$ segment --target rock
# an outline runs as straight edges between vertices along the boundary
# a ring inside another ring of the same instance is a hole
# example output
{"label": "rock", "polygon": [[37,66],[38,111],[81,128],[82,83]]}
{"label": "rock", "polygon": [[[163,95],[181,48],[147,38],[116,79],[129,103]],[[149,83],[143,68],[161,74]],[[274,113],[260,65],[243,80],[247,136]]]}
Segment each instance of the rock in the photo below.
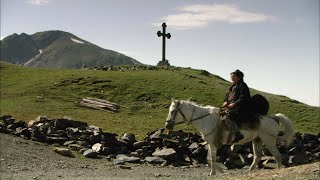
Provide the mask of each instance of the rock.
{"label": "rock", "polygon": [[152,152],[152,156],[163,158],[167,160],[170,159],[174,159],[176,156],[176,151],[172,148],[164,148],[160,149],[158,148],[153,154]]}
{"label": "rock", "polygon": [[53,151],[64,156],[70,157],[74,157],[73,153],[68,149],[66,148],[62,148],[57,147],[53,148]]}
{"label": "rock", "polygon": [[4,126],[7,126],[14,123],[15,119],[11,117],[13,116],[10,115],[5,115],[1,117],[1,118],[3,122]]}
{"label": "rock", "polygon": [[33,128],[32,131],[31,136],[33,140],[40,141],[44,141],[46,138],[45,134],[38,129],[40,128]]}
{"label": "rock", "polygon": [[235,153],[237,153],[241,150],[242,146],[243,145],[234,145],[230,146],[230,152]]}
{"label": "rock", "polygon": [[66,146],[71,145],[69,144],[74,144],[76,142],[74,141],[66,141],[66,143],[65,141],[63,145]]}
{"label": "rock", "polygon": [[245,163],[243,156],[242,158],[242,155],[232,154],[231,156],[230,154],[230,157],[226,159],[225,163],[224,161],[224,165],[229,169],[242,168],[246,165],[246,161]]}
{"label": "rock", "polygon": [[98,153],[95,151],[91,149],[86,150],[83,154],[85,157],[89,158],[93,158],[97,157]]}
{"label": "rock", "polygon": [[288,151],[289,156],[290,155],[294,155],[299,153],[302,152],[302,148],[298,147],[294,147],[292,148]]}
{"label": "rock", "polygon": [[92,148],[93,150],[97,152],[101,152],[104,146],[102,145],[104,144],[99,143],[97,143],[93,145]]}
{"label": "rock", "polygon": [[50,142],[51,143],[58,143],[62,145],[64,142],[68,140],[67,138],[63,137],[46,136],[46,141]]}
{"label": "rock", "polygon": [[66,125],[68,120],[66,119],[57,119],[53,121],[54,125],[53,125],[56,130],[64,130],[68,127]]}
{"label": "rock", "polygon": [[197,142],[194,142],[190,144],[188,148],[192,151],[198,148],[199,146]]}
{"label": "rock", "polygon": [[10,129],[14,131],[17,127],[17,126],[14,122],[13,124],[9,124],[7,127],[7,129]]}
{"label": "rock", "polygon": [[16,128],[15,135],[19,135],[17,136],[21,135],[20,136],[22,135],[29,138],[31,137],[31,133],[28,128],[24,128],[18,127],[20,128]]}
{"label": "rock", "polygon": [[94,144],[98,143],[102,141],[102,137],[101,133],[97,132],[99,131],[95,131],[94,130],[93,135],[90,135],[89,140],[90,144]]}
{"label": "rock", "polygon": [[305,164],[309,163],[310,157],[311,159],[311,154],[306,152],[301,152],[299,153],[289,157],[289,163],[291,163],[295,165],[298,165]]}
{"label": "rock", "polygon": [[137,163],[141,162],[141,159],[137,157],[131,157],[124,154],[118,154],[116,157],[117,160],[125,162],[133,163]]}
{"label": "rock", "polygon": [[0,133],[9,134],[10,132],[7,128],[1,125],[0,126]]}
{"label": "rock", "polygon": [[120,165],[119,168],[124,169],[131,170],[131,167],[130,166],[126,166]]}
{"label": "rock", "polygon": [[151,140],[156,139],[154,140],[158,139],[162,139],[162,137],[161,136],[164,130],[164,128],[160,128],[160,129],[154,132],[150,135],[150,139],[153,139]]}
{"label": "rock", "polygon": [[81,155],[82,154],[90,148],[82,148],[78,151]]}
{"label": "rock", "polygon": [[106,155],[110,155],[112,153],[112,149],[109,147],[103,147],[101,151],[101,154]]}
{"label": "rock", "polygon": [[102,129],[99,127],[92,125],[91,125],[87,127],[87,131],[88,131],[95,132],[93,131],[100,133],[102,132]]}
{"label": "rock", "polygon": [[145,158],[145,161],[151,164],[162,164],[167,162],[168,161],[164,159],[159,157],[151,157],[149,156]]}
{"label": "rock", "polygon": [[303,134],[302,137],[305,142],[317,142],[318,140],[316,139],[318,139],[316,135],[308,134]]}
{"label": "rock", "polygon": [[88,146],[90,144],[86,141],[76,141],[76,144],[79,144],[81,146]]}
{"label": "rock", "polygon": [[136,142],[135,135],[133,134],[124,134],[122,137],[122,139],[126,141],[131,144],[134,144]]}
{"label": "rock", "polygon": [[70,144],[69,143],[68,148],[72,149],[70,150],[78,151],[84,147],[78,144]]}
{"label": "rock", "polygon": [[135,142],[133,145],[134,149],[139,149],[144,146],[147,145],[147,142],[143,141],[137,141],[139,142]]}
{"label": "rock", "polygon": [[125,163],[125,162],[121,160],[116,159],[113,161],[114,165],[124,165]]}
{"label": "rock", "polygon": [[28,122],[28,127],[31,128],[41,122],[45,122],[49,120],[48,119],[46,116],[39,116],[33,120],[32,120]]}

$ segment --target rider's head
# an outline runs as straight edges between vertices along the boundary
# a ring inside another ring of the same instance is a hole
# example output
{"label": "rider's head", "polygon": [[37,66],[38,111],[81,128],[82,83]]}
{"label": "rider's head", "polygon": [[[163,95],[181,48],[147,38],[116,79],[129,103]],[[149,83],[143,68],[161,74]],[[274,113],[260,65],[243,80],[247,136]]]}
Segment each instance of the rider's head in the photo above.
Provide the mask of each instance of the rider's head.
{"label": "rider's head", "polygon": [[230,73],[230,77],[232,82],[236,84],[237,84],[242,81],[243,81],[244,74],[239,70],[238,69],[236,70],[235,71]]}

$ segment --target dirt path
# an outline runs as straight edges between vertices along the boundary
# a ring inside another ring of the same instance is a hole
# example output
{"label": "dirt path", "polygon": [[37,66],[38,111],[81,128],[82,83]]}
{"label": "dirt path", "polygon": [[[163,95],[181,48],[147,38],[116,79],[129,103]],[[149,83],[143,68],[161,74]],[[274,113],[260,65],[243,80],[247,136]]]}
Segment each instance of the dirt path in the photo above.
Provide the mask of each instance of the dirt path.
{"label": "dirt path", "polygon": [[[101,159],[89,159],[79,155],[74,158],[70,158],[59,155],[52,151],[52,146],[0,133],[1,154],[0,159],[1,164],[0,175],[1,179],[213,179],[207,175],[210,170],[208,166],[191,167],[174,167],[170,166],[164,167],[145,164],[127,164],[122,167],[113,164],[113,162],[104,157]],[[239,170],[228,170],[213,177],[215,179],[320,179],[319,163],[310,164],[299,166],[276,170],[271,170],[261,169],[251,172],[246,171],[245,169]]]}

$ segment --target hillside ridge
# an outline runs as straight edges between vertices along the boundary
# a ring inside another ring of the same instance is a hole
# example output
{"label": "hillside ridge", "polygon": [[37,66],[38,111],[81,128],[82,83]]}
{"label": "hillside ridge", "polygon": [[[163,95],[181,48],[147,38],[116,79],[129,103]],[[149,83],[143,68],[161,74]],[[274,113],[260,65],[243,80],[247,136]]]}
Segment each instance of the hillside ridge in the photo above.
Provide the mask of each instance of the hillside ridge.
{"label": "hillside ridge", "polygon": [[[229,82],[216,75],[204,73],[204,71],[178,67],[162,68],[154,66],[123,66],[108,68],[103,70],[51,69],[40,69],[13,65],[2,62],[0,63],[1,77],[1,115],[10,114],[22,120],[28,121],[40,115],[45,115],[51,118],[57,118],[67,116],[81,120],[85,120],[89,123],[103,128],[104,130],[118,133],[131,132],[139,135],[163,127],[167,116],[169,106],[171,102],[171,98],[180,99],[190,99],[198,104],[211,105],[219,108],[222,103],[225,95],[230,85]],[[251,94],[261,94],[267,98],[270,103],[270,115],[278,113],[282,113],[286,115],[293,121],[296,130],[303,133],[318,133],[319,114],[320,108],[307,105],[284,96],[265,93],[251,88]],[[97,110],[87,109],[76,105],[84,97],[90,97],[104,99],[119,104],[121,108],[118,113],[108,113]],[[177,127],[193,131],[191,126],[182,125]]]}

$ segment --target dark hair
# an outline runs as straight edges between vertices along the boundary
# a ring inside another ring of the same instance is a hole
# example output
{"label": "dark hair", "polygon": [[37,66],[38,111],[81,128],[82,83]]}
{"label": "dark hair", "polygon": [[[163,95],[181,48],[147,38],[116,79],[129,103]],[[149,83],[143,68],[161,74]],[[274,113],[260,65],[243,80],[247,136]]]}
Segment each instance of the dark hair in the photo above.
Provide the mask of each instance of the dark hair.
{"label": "dark hair", "polygon": [[234,70],[236,71],[230,73],[231,76],[233,74],[240,78],[243,79],[244,75],[242,71],[241,73],[241,71],[237,69],[238,70]]}

